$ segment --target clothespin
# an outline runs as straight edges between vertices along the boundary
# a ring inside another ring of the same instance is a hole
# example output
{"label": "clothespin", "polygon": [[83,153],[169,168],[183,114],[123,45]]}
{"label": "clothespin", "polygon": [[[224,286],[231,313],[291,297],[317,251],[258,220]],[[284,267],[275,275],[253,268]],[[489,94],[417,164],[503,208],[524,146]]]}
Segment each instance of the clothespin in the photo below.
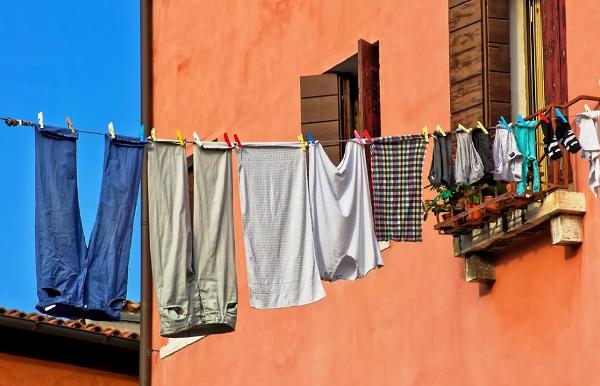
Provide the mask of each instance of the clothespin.
{"label": "clothespin", "polygon": [[484,134],[488,135],[489,134],[485,127],[482,123],[481,121],[477,121],[477,127],[483,131],[484,133]]}
{"label": "clothespin", "polygon": [[185,145],[184,139],[180,130],[176,130],[176,135],[177,139],[182,147],[183,146]]}
{"label": "clothespin", "polygon": [[504,117],[502,116],[501,116],[498,122],[500,124],[505,127],[505,128],[510,129],[510,127],[508,123]]}
{"label": "clothespin", "polygon": [[541,112],[538,112],[537,116],[542,120],[547,123],[550,123],[550,121],[546,116],[546,115]]}
{"label": "clothespin", "polygon": [[368,131],[366,130],[368,129],[363,129],[363,134],[366,139],[371,143],[373,142],[373,140],[370,135]]}
{"label": "clothespin", "polygon": [[423,135],[425,139],[426,143],[427,142],[429,141],[429,137],[428,128],[429,127],[425,126],[422,129]]}
{"label": "clothespin", "polygon": [[43,113],[41,112],[39,112],[37,118],[38,116],[38,124],[40,128],[44,128],[43,115]]}
{"label": "clothespin", "polygon": [[71,118],[67,116],[66,118],[66,122],[67,126],[70,130],[72,134],[75,134],[75,130],[72,125],[72,123],[70,119]]}
{"label": "clothespin", "polygon": [[242,144],[238,136],[234,132],[234,140],[236,144],[240,149],[242,148]]}
{"label": "clothespin", "polygon": [[138,131],[138,137],[140,141],[144,141],[145,139],[144,132],[145,134],[145,129],[143,124],[141,124]]}
{"label": "clothespin", "polygon": [[227,145],[231,148],[232,146],[229,138],[227,133],[224,133],[224,139]]}
{"label": "clothespin", "polygon": [[588,112],[592,111],[591,110],[587,104],[584,104],[583,106],[585,111]]}
{"label": "clothespin", "polygon": [[108,125],[108,131],[111,138],[114,139],[115,137],[115,132],[114,127],[112,122],[109,122]]}
{"label": "clothespin", "polygon": [[306,150],[307,147],[306,142],[304,139],[303,134],[301,134],[297,136],[297,137],[300,143],[302,150]]}
{"label": "clothespin", "polygon": [[154,128],[151,129],[151,134],[150,136],[152,141],[157,141],[156,129]]}
{"label": "clothespin", "polygon": [[193,138],[195,142],[199,145],[201,145],[201,141],[196,131],[194,131],[192,135],[193,135]]}
{"label": "clothespin", "polygon": [[555,108],[555,112],[556,112],[558,118],[560,118],[563,122],[567,123],[568,121],[566,117],[563,114],[559,108]]}
{"label": "clothespin", "polygon": [[355,137],[358,141],[358,143],[362,143],[364,144],[365,142],[360,136],[357,130],[354,130],[354,135]]}
{"label": "clothespin", "polygon": [[522,115],[518,114],[518,122],[520,123],[524,123],[525,121]]}
{"label": "clothespin", "polygon": [[442,128],[438,123],[436,126],[436,127],[435,131],[439,133],[443,136],[445,137],[446,135],[445,131]]}
{"label": "clothespin", "polygon": [[307,135],[308,142],[312,144],[316,144],[314,143],[316,142],[314,137],[312,133],[313,132],[308,132]]}
{"label": "clothespin", "polygon": [[466,128],[466,127],[459,123],[458,125],[458,129],[462,130],[463,132],[468,133],[470,132],[470,130]]}

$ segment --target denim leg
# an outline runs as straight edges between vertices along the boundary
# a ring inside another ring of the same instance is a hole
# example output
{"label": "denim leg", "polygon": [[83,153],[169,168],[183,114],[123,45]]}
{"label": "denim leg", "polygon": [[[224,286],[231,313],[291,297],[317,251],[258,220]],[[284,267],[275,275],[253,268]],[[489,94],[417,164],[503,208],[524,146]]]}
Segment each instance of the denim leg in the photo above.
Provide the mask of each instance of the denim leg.
{"label": "denim leg", "polygon": [[528,127],[527,132],[528,132],[529,156],[532,162],[533,172],[533,192],[539,192],[541,188],[541,185],[539,169],[539,164],[537,158],[536,142],[535,133],[535,127]]}
{"label": "denim leg", "polygon": [[78,136],[67,130],[46,126],[45,128],[35,127],[35,232],[37,291],[39,302],[36,307],[40,312],[57,316],[73,318],[80,317],[83,304],[82,284],[85,265],[86,245],[81,221],[78,194],[76,163],[76,144]]}
{"label": "denim leg", "polygon": [[87,273],[84,290],[85,317],[96,320],[120,320],[120,311],[127,292],[128,267],[134,218],[140,183],[145,142],[130,137],[118,136],[113,139],[107,135],[105,141],[104,169],[98,210],[95,224],[91,236],[87,256]]}

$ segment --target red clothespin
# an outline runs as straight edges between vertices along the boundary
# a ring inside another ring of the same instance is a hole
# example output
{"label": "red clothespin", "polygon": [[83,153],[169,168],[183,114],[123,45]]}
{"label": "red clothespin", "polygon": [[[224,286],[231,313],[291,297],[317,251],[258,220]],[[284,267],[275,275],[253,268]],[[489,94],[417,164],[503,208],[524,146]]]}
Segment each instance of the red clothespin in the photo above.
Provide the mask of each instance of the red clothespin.
{"label": "red clothespin", "polygon": [[234,134],[234,139],[237,145],[240,149],[242,148],[242,144],[237,135],[238,134]]}
{"label": "red clothespin", "polygon": [[227,133],[224,133],[224,139],[228,147],[232,147],[230,140]]}
{"label": "red clothespin", "polygon": [[546,116],[541,112],[538,113],[538,118],[539,118],[545,122],[547,123],[551,123],[550,122]]}
{"label": "red clothespin", "polygon": [[363,129],[363,134],[366,139],[370,142],[373,142],[373,140],[370,136],[367,130],[365,129]]}
{"label": "red clothespin", "polygon": [[358,141],[358,143],[363,143],[363,144],[365,143],[364,139],[361,138],[357,130],[354,130],[354,135],[355,137]]}

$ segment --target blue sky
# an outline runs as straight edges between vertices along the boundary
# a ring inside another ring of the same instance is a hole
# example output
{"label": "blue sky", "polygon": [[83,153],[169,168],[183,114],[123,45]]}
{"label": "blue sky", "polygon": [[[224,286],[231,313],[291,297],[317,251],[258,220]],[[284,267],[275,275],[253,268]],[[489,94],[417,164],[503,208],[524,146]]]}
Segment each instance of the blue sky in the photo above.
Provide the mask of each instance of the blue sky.
{"label": "blue sky", "polygon": [[[117,133],[137,136],[140,120],[139,1],[121,1],[90,0],[82,1],[37,1],[4,1],[0,3],[0,48],[0,117],[11,117],[35,121],[38,111],[43,111],[45,123],[55,126],[65,126],[65,116],[69,116],[76,128],[98,131],[106,131],[108,120],[113,122]],[[34,144],[33,129],[28,127],[7,127],[0,121],[0,133],[4,147],[0,154],[0,176],[3,182],[0,192],[0,273],[0,307],[15,308],[32,312],[37,301],[35,273],[34,218]],[[84,229],[87,242],[95,220],[99,197],[102,172],[104,141],[102,136],[81,134],[78,143],[78,168],[79,198]],[[140,216],[138,204],[129,270],[128,299],[140,300]]]}

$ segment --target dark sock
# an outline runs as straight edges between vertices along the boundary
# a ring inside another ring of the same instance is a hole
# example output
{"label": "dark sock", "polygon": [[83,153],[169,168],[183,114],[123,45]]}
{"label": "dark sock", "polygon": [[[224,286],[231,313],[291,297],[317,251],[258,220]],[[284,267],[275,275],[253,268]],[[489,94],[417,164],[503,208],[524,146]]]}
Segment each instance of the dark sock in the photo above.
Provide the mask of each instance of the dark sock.
{"label": "dark sock", "polygon": [[559,160],[562,156],[562,152],[559,145],[556,135],[554,133],[551,123],[547,123],[542,120],[542,129],[544,136],[544,150],[547,157],[553,160]]}
{"label": "dark sock", "polygon": [[577,139],[568,122],[564,122],[557,118],[556,125],[556,135],[562,145],[571,153],[577,153],[581,148],[581,147]]}

